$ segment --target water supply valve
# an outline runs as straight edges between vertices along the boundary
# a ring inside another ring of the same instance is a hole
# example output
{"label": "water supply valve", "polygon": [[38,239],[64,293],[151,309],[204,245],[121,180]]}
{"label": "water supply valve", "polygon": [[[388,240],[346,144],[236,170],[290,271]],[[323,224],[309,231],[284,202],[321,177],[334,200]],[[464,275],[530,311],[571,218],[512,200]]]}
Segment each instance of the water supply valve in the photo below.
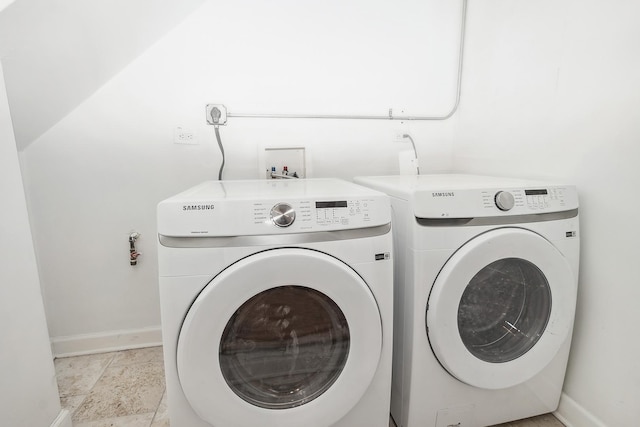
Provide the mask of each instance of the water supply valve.
{"label": "water supply valve", "polygon": [[135,266],[133,265],[137,265],[137,259],[141,254],[136,250],[135,245],[136,240],[140,237],[140,233],[134,231],[129,234],[129,239],[130,261],[130,265]]}

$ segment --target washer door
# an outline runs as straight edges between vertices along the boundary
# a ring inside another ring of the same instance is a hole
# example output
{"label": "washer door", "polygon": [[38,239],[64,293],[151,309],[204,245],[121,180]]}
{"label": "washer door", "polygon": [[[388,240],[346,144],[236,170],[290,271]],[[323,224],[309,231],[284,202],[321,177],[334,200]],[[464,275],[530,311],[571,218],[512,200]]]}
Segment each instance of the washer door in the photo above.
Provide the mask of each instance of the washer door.
{"label": "washer door", "polygon": [[213,425],[226,427],[256,425],[268,427],[330,426],[345,415],[358,402],[369,386],[376,371],[382,348],[382,331],[380,314],[375,300],[365,281],[346,264],[326,254],[312,250],[285,248],[265,251],[245,258],[230,266],[213,279],[196,298],[182,325],[177,346],[177,365],[179,378],[186,398],[200,417]]}
{"label": "washer door", "polygon": [[569,264],[563,255],[548,241],[536,233],[517,228],[502,228],[485,233],[467,242],[447,262],[435,280],[429,299],[426,318],[427,332],[432,349],[442,366],[457,379],[475,387],[490,389],[506,388],[525,382],[541,371],[555,356],[565,341],[572,327],[575,309],[575,280]]}

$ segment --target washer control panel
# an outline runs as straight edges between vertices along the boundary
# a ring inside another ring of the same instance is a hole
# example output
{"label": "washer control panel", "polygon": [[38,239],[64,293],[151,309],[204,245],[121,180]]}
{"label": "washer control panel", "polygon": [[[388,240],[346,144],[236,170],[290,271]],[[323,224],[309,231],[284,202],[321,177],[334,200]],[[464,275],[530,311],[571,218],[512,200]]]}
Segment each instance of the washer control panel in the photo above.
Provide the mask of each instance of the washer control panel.
{"label": "washer control panel", "polygon": [[267,201],[254,202],[252,208],[254,224],[271,224],[281,228],[289,227],[295,224],[295,228],[301,230],[321,230],[329,228],[334,229],[355,226],[369,226],[375,215],[371,210],[371,206],[377,206],[378,201],[371,199],[352,199],[348,200],[319,200],[315,201],[279,202],[273,204]]}
{"label": "washer control panel", "polygon": [[564,192],[559,189],[553,188],[549,189],[538,189],[524,190],[525,203],[529,208],[534,210],[548,208],[557,202],[564,204]]}
{"label": "washer control panel", "polygon": [[263,180],[207,181],[161,202],[158,206],[158,233],[164,236],[175,237],[185,236],[218,237],[258,236],[337,231],[388,225],[391,221],[390,198],[384,193],[348,182],[336,179],[300,179],[296,180]]}
{"label": "washer control panel", "polygon": [[348,224],[352,219],[358,221],[366,222],[370,220],[369,201],[365,200],[344,200],[342,201],[319,201],[315,202],[315,222],[319,225],[342,224]]}

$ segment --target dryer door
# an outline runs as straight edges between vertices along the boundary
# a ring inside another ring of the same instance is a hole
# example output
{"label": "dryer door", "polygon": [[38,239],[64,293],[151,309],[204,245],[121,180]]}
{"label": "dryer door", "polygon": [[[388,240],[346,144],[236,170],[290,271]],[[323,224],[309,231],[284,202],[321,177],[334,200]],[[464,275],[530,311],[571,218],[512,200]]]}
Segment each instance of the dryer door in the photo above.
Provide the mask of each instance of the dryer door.
{"label": "dryer door", "polygon": [[312,250],[287,248],[264,251],[240,260],[223,271],[210,282],[197,297],[184,320],[180,333],[177,350],[178,373],[185,396],[201,418],[215,426],[259,426],[269,427],[330,426],[345,415],[362,398],[376,371],[382,348],[382,330],[380,314],[375,299],[364,280],[346,264],[326,254]]}
{"label": "dryer door", "polygon": [[429,299],[426,320],[428,337],[433,350],[440,363],[456,378],[472,386],[489,389],[507,388],[525,382],[543,369],[555,356],[567,338],[573,323],[576,298],[576,281],[569,264],[563,255],[547,240],[535,233],[517,228],[503,228],[487,232],[467,242],[447,262],[435,280]]}

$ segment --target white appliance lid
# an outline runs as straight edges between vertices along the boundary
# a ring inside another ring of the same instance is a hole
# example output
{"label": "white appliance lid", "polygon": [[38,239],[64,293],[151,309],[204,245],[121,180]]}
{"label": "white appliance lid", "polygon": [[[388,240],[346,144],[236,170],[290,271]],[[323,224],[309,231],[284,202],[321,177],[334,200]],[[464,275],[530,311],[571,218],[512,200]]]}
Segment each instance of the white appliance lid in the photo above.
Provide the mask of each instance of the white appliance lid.
{"label": "white appliance lid", "polygon": [[292,179],[207,181],[193,187],[170,198],[166,201],[178,200],[185,201],[214,200],[219,201],[226,200],[230,201],[283,199],[283,201],[308,198],[362,197],[380,194],[376,191],[344,180],[327,178],[328,179]]}

